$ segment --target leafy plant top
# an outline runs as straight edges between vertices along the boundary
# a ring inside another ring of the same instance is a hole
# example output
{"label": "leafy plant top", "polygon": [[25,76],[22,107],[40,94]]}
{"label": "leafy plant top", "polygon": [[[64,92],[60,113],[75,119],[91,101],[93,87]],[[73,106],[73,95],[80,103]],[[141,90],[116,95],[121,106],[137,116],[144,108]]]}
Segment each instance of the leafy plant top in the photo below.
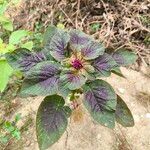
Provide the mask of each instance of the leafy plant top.
{"label": "leafy plant top", "polygon": [[[47,96],[40,105],[37,115],[37,136],[40,149],[46,149],[58,140],[65,130],[67,125],[67,119],[70,115],[71,109],[65,105],[65,102],[69,97],[72,104],[76,98],[76,93],[81,93],[84,95],[83,102],[85,106],[93,118],[95,120],[99,123],[110,128],[114,128],[116,121],[124,126],[133,126],[134,122],[131,113],[126,105],[119,96],[116,95],[112,87],[106,82],[102,80],[102,77],[106,77],[110,76],[111,72],[115,73],[123,77],[119,69],[120,66],[125,66],[134,63],[137,58],[135,54],[127,50],[122,49],[118,50],[111,54],[106,53],[103,45],[86,34],[79,30],[73,29],[69,30],[63,29],[59,29],[54,26],[50,26],[46,31],[43,42],[43,47],[40,51],[32,52],[27,49],[18,49],[13,52],[6,55],[8,61],[12,67],[23,72],[25,78],[22,86],[21,93],[22,96],[39,95]],[[118,96],[119,100],[116,100]]]}

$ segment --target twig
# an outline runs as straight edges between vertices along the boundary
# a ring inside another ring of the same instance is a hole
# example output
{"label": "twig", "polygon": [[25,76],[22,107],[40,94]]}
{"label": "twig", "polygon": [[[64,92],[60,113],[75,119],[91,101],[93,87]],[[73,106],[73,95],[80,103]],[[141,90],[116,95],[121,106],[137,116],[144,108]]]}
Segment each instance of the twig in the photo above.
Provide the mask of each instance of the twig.
{"label": "twig", "polygon": [[80,0],[78,0],[77,7],[76,15],[75,24],[76,26],[74,27],[78,28],[78,17],[80,10]]}

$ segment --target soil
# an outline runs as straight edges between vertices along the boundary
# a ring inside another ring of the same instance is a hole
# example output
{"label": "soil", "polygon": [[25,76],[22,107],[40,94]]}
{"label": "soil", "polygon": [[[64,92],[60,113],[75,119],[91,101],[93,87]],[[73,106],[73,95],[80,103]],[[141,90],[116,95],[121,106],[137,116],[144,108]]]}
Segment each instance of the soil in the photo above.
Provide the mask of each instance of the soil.
{"label": "soil", "polygon": [[[133,114],[135,121],[135,127],[125,128],[116,123],[116,128],[112,130],[102,126],[93,121],[93,120],[90,116],[85,108],[81,104],[73,113],[69,121],[69,125],[66,132],[63,135],[60,140],[51,147],[50,150],[92,150],[90,149],[97,150],[149,150],[150,148],[150,113],[150,78],[147,76],[150,75],[149,68],[144,68],[145,74],[130,69],[122,68],[121,69],[126,78],[121,78],[113,74],[108,78],[103,80],[108,81],[114,88],[117,94],[121,96],[127,104]],[[21,107],[14,113],[20,113],[23,119],[17,123],[20,127],[28,122],[30,117],[31,121],[26,131],[22,133],[22,139],[19,141],[14,141],[9,144],[6,149],[9,150],[39,150],[38,145],[36,140],[35,123],[35,119],[37,110],[43,98],[44,97],[35,97],[33,98],[28,98],[22,99],[16,97],[15,102],[21,102]]]}

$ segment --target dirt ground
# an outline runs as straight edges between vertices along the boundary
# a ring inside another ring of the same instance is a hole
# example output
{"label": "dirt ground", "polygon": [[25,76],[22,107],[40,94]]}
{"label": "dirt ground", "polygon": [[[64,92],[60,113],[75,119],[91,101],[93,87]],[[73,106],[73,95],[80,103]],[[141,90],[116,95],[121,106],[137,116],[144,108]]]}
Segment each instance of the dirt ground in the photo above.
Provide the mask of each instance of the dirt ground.
{"label": "dirt ground", "polygon": [[[111,150],[150,150],[150,78],[148,77],[149,73],[149,68],[143,68],[144,73],[140,73],[136,71],[130,69],[122,68],[122,71],[126,78],[126,79],[113,75],[106,80],[113,86],[115,90],[124,100],[132,111],[135,121],[135,127],[125,128],[117,124],[114,130],[109,129],[98,124],[93,121],[85,109],[81,104],[75,111],[69,121],[69,125],[67,131],[63,135],[60,140],[51,147],[50,150]],[[36,139],[35,124],[35,120],[36,114],[38,107],[42,100],[42,97],[34,97],[36,98],[16,99],[15,102],[19,101],[22,105],[16,113],[21,113],[23,119],[18,122],[18,126],[22,126],[25,122],[25,121],[29,116],[33,119],[27,131],[23,133],[21,141],[17,142],[13,142],[8,146],[7,150],[38,150],[38,145]]]}

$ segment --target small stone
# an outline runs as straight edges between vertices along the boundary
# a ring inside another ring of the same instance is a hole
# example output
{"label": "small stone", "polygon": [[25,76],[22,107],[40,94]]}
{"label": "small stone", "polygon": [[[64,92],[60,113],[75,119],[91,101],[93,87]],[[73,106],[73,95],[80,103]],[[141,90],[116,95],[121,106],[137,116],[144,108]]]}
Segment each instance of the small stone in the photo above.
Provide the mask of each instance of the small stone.
{"label": "small stone", "polygon": [[124,94],[125,90],[126,89],[120,88],[118,88],[118,91],[122,94]]}
{"label": "small stone", "polygon": [[107,128],[108,124],[107,123],[104,124]]}
{"label": "small stone", "polygon": [[97,137],[98,140],[102,139],[101,138],[101,134],[98,134]]}
{"label": "small stone", "polygon": [[145,116],[141,115],[139,116],[142,118]]}
{"label": "small stone", "polygon": [[150,113],[146,113],[146,118],[150,119]]}
{"label": "small stone", "polygon": [[140,119],[139,115],[134,115],[134,118],[135,122],[139,122],[140,120]]}
{"label": "small stone", "polygon": [[26,144],[27,148],[29,145],[30,147],[31,141],[27,141]]}

